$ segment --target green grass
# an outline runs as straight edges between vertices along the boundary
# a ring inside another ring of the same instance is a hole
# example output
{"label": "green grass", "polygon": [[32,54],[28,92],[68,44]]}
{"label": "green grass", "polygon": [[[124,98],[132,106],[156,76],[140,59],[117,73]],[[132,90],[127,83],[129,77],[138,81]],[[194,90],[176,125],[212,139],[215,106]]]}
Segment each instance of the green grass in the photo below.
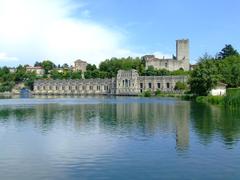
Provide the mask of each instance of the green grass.
{"label": "green grass", "polygon": [[215,105],[224,105],[224,97],[222,96],[199,96],[197,97],[196,98],[196,102],[201,103],[207,103]]}
{"label": "green grass", "polygon": [[240,94],[236,93],[238,94],[232,95],[227,95],[224,99],[224,105],[228,107],[228,106],[233,107],[239,107],[240,105]]}

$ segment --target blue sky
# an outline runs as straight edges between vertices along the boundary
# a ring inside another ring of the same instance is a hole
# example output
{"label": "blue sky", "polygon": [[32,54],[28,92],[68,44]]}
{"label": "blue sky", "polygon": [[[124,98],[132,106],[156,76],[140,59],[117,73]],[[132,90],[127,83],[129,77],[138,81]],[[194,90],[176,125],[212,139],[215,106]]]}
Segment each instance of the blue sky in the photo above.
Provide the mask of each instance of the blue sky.
{"label": "blue sky", "polygon": [[214,0],[210,1],[204,0],[199,1],[187,0],[123,0],[119,1],[115,0],[78,0],[73,1],[69,0],[44,0],[40,1],[32,0],[0,0],[0,23],[2,24],[0,30],[0,66],[6,65],[13,66],[20,64],[32,64],[36,61],[40,61],[44,59],[49,59],[53,61],[57,64],[66,62],[70,64],[76,59],[80,58],[89,62],[97,64],[104,59],[113,57],[136,56],[141,56],[145,54],[154,54],[159,57],[175,54],[175,39],[189,38],[190,42],[191,62],[194,63],[200,56],[206,52],[213,55],[222,49],[225,44],[232,44],[236,49],[240,50],[240,26],[239,21],[240,13],[238,9],[240,6],[240,1],[236,0]]}

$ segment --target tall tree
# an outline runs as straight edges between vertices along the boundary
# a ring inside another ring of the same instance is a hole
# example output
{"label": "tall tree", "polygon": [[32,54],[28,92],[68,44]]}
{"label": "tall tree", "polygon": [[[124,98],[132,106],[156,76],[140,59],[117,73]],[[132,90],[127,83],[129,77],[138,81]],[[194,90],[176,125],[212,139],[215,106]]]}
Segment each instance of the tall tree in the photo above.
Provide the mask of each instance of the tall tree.
{"label": "tall tree", "polygon": [[48,74],[50,70],[51,70],[57,66],[52,62],[49,60],[45,60],[41,63],[43,68],[44,68],[45,72],[45,74]]}
{"label": "tall tree", "polygon": [[219,70],[216,62],[211,59],[207,59],[203,60],[202,58],[202,61],[198,64],[197,68],[192,71],[189,82],[191,91],[193,94],[200,95],[204,96],[208,94],[213,87],[221,80],[221,75],[219,74]]}
{"label": "tall tree", "polygon": [[233,48],[231,44],[229,44],[225,45],[225,47],[221,50],[222,51],[218,53],[218,59],[225,59],[226,57],[233,56],[238,56],[239,54],[237,50]]}

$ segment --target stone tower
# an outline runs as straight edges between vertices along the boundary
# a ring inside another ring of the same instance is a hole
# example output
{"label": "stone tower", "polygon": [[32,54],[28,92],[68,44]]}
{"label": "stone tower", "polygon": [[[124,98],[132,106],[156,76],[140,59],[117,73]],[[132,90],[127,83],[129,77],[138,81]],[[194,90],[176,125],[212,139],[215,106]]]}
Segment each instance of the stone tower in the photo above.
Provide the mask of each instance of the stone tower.
{"label": "stone tower", "polygon": [[182,61],[183,65],[185,70],[189,70],[190,65],[189,64],[190,59],[189,52],[189,39],[183,39],[181,40],[176,40],[176,58],[178,61]]}

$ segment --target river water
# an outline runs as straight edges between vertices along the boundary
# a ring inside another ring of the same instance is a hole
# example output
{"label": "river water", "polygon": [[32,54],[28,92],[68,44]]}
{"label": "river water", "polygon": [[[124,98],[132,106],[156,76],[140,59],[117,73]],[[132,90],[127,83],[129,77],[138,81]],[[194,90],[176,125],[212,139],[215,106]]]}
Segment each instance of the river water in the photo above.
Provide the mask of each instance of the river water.
{"label": "river water", "polygon": [[228,110],[223,108],[168,98],[113,97],[69,97],[65,98],[55,97],[24,98],[0,99],[0,179],[5,180],[12,179],[23,180],[54,179],[58,180],[65,179],[132,179],[240,179],[240,110]]}

